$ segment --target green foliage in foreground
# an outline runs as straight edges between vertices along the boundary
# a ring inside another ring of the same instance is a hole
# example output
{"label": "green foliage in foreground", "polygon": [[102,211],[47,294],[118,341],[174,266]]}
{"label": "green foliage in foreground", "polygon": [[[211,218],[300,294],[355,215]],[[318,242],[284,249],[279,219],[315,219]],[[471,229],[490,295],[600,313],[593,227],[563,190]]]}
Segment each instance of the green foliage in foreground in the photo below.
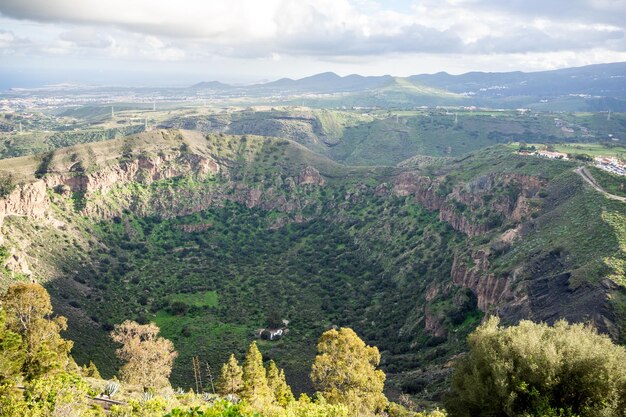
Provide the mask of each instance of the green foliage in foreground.
{"label": "green foliage in foreground", "polygon": [[[65,318],[52,316],[52,309],[47,291],[38,284],[14,283],[0,299],[0,416],[29,416],[34,417],[73,416],[100,417],[105,415],[102,405],[106,404],[102,397],[110,398],[115,394],[119,402],[111,407],[108,415],[115,417],[201,417],[346,417],[360,414],[361,409],[339,401],[327,401],[322,394],[316,394],[313,400],[304,394],[296,401],[281,371],[272,360],[265,368],[261,354],[253,341],[250,347],[241,372],[235,359],[231,357],[240,389],[227,400],[214,394],[174,392],[167,382],[172,356],[171,343],[157,337],[158,329],[153,324],[143,325],[127,321],[113,331],[113,338],[123,344],[121,351],[128,353],[127,360],[138,362],[132,369],[143,372],[140,376],[153,378],[152,388],[146,389],[147,381],[125,378],[132,383],[119,384],[115,381],[104,381],[97,377],[100,373],[92,363],[81,370],[69,355],[71,345],[58,334],[64,328]],[[368,376],[368,367],[377,365],[379,358],[377,348],[367,347],[351,329],[342,329],[339,333],[333,330],[322,337],[320,346],[330,338],[343,346],[356,348],[356,353],[368,353],[367,357],[353,356],[353,362],[364,362],[360,369]],[[342,358],[336,355],[329,365],[338,369],[338,374],[353,371],[352,366],[337,362]],[[158,373],[151,369],[159,352],[166,358],[167,366],[161,365]],[[418,416],[398,406],[391,414],[398,417]],[[339,389],[367,399],[367,390],[357,391],[340,387]],[[128,362],[121,370],[120,376],[128,376]],[[382,397],[382,380],[376,387]],[[165,384],[157,383],[159,378],[165,378]],[[149,351],[149,356],[141,355],[141,351]],[[325,352],[326,358],[334,352]]]}
{"label": "green foliage in foreground", "polygon": [[451,415],[457,417],[506,416],[590,417],[605,416],[626,416],[626,349],[612,343],[609,337],[597,334],[595,330],[580,324],[570,325],[563,321],[557,322],[553,327],[524,320],[517,326],[505,328],[499,326],[499,319],[491,318],[469,336],[470,353],[457,367],[447,405]]}
{"label": "green foliage in foreground", "polygon": [[352,415],[359,416],[375,415],[384,410],[388,403],[387,399],[383,393],[385,374],[380,370],[376,369],[380,361],[380,353],[376,347],[368,346],[360,339],[352,329],[342,328],[338,330],[331,329],[323,334],[317,345],[318,353],[312,368],[311,378],[323,397],[328,399],[332,403],[347,405]]}
{"label": "green foliage in foreground", "polygon": [[[517,326],[506,328],[499,326],[499,319],[491,318],[469,336],[470,352],[457,366],[448,403],[452,417],[496,416],[579,417],[604,416],[625,417],[626,411],[626,349],[612,343],[609,338],[582,324],[570,325],[561,320],[553,326],[523,321]],[[282,372],[271,360],[266,370],[261,354],[253,342],[245,359],[240,403],[236,395],[225,398],[212,394],[175,392],[169,387],[142,393],[130,385],[121,385],[120,404],[111,407],[109,415],[116,417],[343,417],[386,414],[391,417],[446,417],[439,409],[429,414],[412,412],[397,404],[387,402],[382,393],[384,374],[376,369],[380,358],[377,348],[366,345],[350,328],[326,331],[320,339],[312,376],[320,391],[311,399],[305,393],[298,398],[280,393],[288,389]],[[32,368],[23,366],[27,360],[41,363],[39,356],[48,357],[51,350],[28,347],[27,342],[42,332],[57,343],[63,341],[58,334],[60,327],[50,326],[63,318],[54,318],[48,305],[45,290],[36,284],[17,283],[2,298],[0,316],[0,416],[103,416],[104,412],[96,397],[107,392],[107,381],[87,376],[97,374],[97,369],[86,369],[83,375],[64,348],[55,352],[55,366],[36,368],[37,372],[31,373]],[[44,298],[39,308],[16,308],[33,302],[34,295]],[[14,324],[23,318],[23,331]]]}

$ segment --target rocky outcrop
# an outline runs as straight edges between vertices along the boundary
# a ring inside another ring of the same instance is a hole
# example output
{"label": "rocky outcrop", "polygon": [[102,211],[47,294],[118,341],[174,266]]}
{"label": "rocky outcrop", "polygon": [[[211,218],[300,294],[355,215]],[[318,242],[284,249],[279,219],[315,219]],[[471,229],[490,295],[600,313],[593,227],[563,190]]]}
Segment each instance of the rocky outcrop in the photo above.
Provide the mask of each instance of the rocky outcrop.
{"label": "rocky outcrop", "polygon": [[[493,199],[489,201],[489,210],[503,218],[519,221],[528,218],[532,210],[529,200],[535,196],[544,185],[544,181],[539,178],[517,174],[488,175],[480,177],[467,184],[456,185],[451,190],[447,190],[441,180],[423,176],[413,170],[399,174],[394,180],[393,193],[398,196],[414,196],[416,202],[431,210],[439,212],[439,220],[446,222],[453,228],[469,236],[477,236],[483,234],[494,226],[486,219],[477,219],[475,212],[485,207],[486,203],[486,196]],[[494,196],[494,189],[496,188],[507,191]]]}
{"label": "rocky outcrop", "polygon": [[508,278],[500,278],[489,272],[489,252],[485,250],[479,250],[471,254],[471,262],[473,266],[468,265],[468,260],[463,260],[460,256],[455,256],[451,273],[453,282],[459,286],[471,289],[477,298],[477,305],[479,309],[485,312],[492,312],[505,301],[511,301],[513,297],[511,288],[512,280]]}
{"label": "rocky outcrop", "polygon": [[[51,200],[47,193],[51,190],[68,199],[75,193],[82,193],[87,205],[81,210],[84,215],[103,218],[111,218],[120,214],[123,209],[130,209],[141,215],[153,215],[158,214],[163,217],[186,215],[206,209],[215,204],[227,200],[238,202],[249,208],[257,207],[268,210],[278,210],[290,213],[301,209],[307,204],[296,191],[300,187],[316,187],[325,185],[325,181],[317,169],[308,165],[295,177],[277,178],[275,184],[283,185],[281,189],[275,185],[253,187],[241,181],[228,181],[229,174],[227,166],[219,164],[209,157],[194,154],[174,152],[174,153],[149,156],[141,156],[102,168],[92,173],[72,172],[52,174],[34,182],[17,187],[15,191],[5,198],[0,200],[0,226],[5,217],[13,215],[40,218],[49,216]],[[147,186],[155,181],[191,175],[201,178],[217,174],[221,175],[225,182],[221,182],[219,186],[190,188],[178,187],[154,190],[153,195],[129,195],[116,199],[116,204],[112,205],[99,198],[89,198],[96,194],[105,195],[121,185],[136,182]]]}
{"label": "rocky outcrop", "polygon": [[49,187],[47,183],[41,179],[36,182],[19,186],[3,199],[0,199],[0,227],[6,216],[24,216],[34,218],[44,218],[48,213],[50,202],[47,192]]}
{"label": "rocky outcrop", "polygon": [[309,185],[309,184],[317,186],[323,186],[325,183],[325,181],[320,174],[318,170],[310,166],[306,166],[300,173],[297,181],[298,185]]}
{"label": "rocky outcrop", "polygon": [[[614,312],[608,301],[608,294],[617,289],[617,285],[607,279],[596,285],[587,282],[575,284],[571,280],[571,275],[567,272],[562,259],[565,255],[555,252],[529,260],[524,265],[519,265],[512,275],[499,276],[489,271],[489,263],[490,251],[482,249],[472,252],[471,260],[457,255],[454,259],[451,273],[454,284],[471,289],[477,298],[477,306],[481,311],[500,316],[505,323],[515,323],[523,319],[552,323],[562,319],[572,322],[582,322],[593,323],[598,330],[609,335],[616,340],[619,335]],[[501,240],[511,237],[505,233]]]}
{"label": "rocky outcrop", "polygon": [[446,337],[447,331],[443,323],[443,318],[436,314],[431,311],[430,308],[426,307],[424,313],[424,329],[426,332],[428,334],[435,337]]}
{"label": "rocky outcrop", "polygon": [[61,185],[69,186],[71,191],[89,194],[95,192],[106,193],[119,184],[127,183],[135,181],[145,184],[149,184],[155,181],[183,176],[188,174],[192,174],[203,176],[210,173],[216,173],[220,171],[220,167],[214,160],[194,154],[172,154],[152,157],[139,157],[133,160],[122,162],[89,174],[69,176],[65,175],[57,176],[56,181]]}

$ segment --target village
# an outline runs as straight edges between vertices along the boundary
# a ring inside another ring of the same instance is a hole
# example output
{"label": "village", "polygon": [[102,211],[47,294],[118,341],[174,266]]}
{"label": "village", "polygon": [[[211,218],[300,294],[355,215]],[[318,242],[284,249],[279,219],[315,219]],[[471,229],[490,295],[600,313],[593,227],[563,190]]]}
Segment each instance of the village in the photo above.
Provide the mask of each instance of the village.
{"label": "village", "polygon": [[521,145],[517,153],[521,155],[538,157],[556,160],[567,160],[574,159],[585,162],[592,162],[598,168],[613,174],[622,176],[626,176],[626,162],[616,157],[608,156],[597,156],[593,157],[586,154],[578,154],[566,153],[553,150],[543,149],[539,149],[534,145],[531,146]]}

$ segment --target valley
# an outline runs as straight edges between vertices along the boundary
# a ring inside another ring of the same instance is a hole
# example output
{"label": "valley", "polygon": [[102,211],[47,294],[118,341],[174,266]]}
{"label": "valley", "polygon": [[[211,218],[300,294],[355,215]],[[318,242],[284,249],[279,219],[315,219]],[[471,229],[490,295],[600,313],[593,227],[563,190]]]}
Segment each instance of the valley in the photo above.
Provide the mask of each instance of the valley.
{"label": "valley", "polygon": [[[75,341],[73,355],[80,365],[93,359],[105,378],[114,375],[120,364],[113,354],[115,348],[108,335],[113,326],[127,319],[156,323],[179,352],[170,381],[176,386],[192,386],[191,358],[196,355],[216,370],[232,351],[241,355],[258,330],[287,319],[288,333],[276,341],[258,340],[263,355],[280,363],[295,392],[311,392],[308,374],[315,353],[314,340],[330,326],[349,326],[381,351],[389,396],[409,393],[425,404],[439,403],[447,386],[451,361],[466,349],[465,338],[487,314],[498,314],[506,324],[525,318],[552,323],[561,317],[573,321],[589,321],[616,340],[624,342],[626,319],[626,229],[626,205],[593,190],[575,171],[577,162],[520,157],[504,144],[484,148],[479,140],[468,154],[440,156],[435,149],[410,159],[405,145],[386,155],[374,140],[395,141],[393,134],[357,135],[363,163],[357,167],[331,160],[335,148],[300,136],[297,130],[277,132],[247,121],[236,134],[158,128],[132,136],[62,148],[42,156],[0,160],[0,171],[12,173],[17,186],[0,201],[4,255],[3,287],[16,279],[34,279],[43,283],[51,294],[55,311],[69,318],[67,337]],[[246,113],[244,120],[272,121],[272,113]],[[400,115],[381,119],[376,128],[403,123]],[[367,116],[345,115],[344,124],[360,122]]]}

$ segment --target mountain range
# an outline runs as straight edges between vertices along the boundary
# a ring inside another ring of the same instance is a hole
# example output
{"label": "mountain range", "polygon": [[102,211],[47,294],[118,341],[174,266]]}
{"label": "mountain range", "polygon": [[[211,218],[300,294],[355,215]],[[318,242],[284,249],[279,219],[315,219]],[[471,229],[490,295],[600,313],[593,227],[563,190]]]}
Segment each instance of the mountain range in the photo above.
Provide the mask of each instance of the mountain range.
{"label": "mountain range", "polygon": [[[513,108],[526,106],[538,109],[567,110],[574,109],[623,111],[626,107],[626,63],[622,62],[538,72],[510,72],[496,73],[474,72],[458,75],[444,73],[414,75],[409,77],[348,75],[343,77],[331,72],[323,73],[295,80],[286,78],[271,82],[246,86],[227,85],[216,81],[198,83],[189,88],[198,91],[209,91],[216,94],[237,94],[251,96],[281,95],[286,96],[313,95],[349,95],[350,100],[345,98],[334,100],[339,103],[351,102],[378,106],[407,104],[418,105],[457,105]],[[404,97],[397,97],[397,92],[404,92]]]}

